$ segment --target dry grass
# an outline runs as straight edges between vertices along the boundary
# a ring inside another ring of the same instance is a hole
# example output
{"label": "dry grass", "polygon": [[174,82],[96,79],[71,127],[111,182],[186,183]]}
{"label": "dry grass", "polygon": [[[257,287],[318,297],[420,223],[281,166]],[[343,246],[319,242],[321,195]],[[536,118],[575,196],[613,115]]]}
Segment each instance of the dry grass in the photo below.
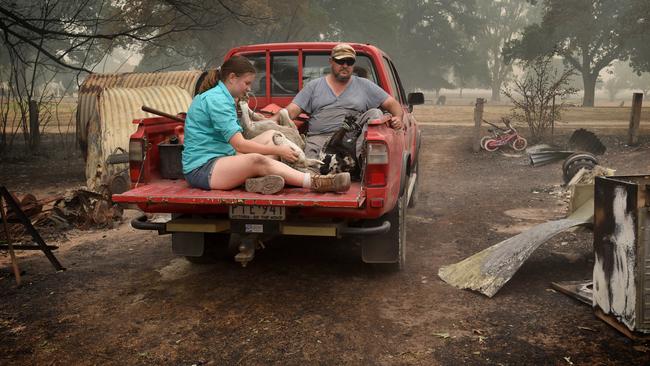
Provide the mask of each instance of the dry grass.
{"label": "dry grass", "polygon": [[[66,99],[57,105],[53,103],[41,109],[40,113],[42,129],[42,133],[74,133],[76,121],[75,118],[77,103],[76,99]],[[17,107],[13,105],[9,112],[8,118],[7,129],[13,131],[20,128],[19,125],[20,122],[17,115]],[[19,134],[21,133],[19,129]]]}
{"label": "dry grass", "polygon": [[[559,128],[573,128],[577,126],[587,127],[591,126],[601,128],[605,127],[627,128],[631,111],[631,107],[595,107],[591,108],[577,107],[568,107],[564,112],[561,120],[555,125]],[[465,105],[452,105],[438,106],[424,105],[414,107],[414,113],[417,120],[424,124],[455,125],[473,125],[474,106]],[[509,115],[512,107],[504,105],[495,105],[485,104],[483,118],[493,123],[498,122],[501,117]],[[650,128],[650,107],[642,108],[641,123],[641,128]]]}

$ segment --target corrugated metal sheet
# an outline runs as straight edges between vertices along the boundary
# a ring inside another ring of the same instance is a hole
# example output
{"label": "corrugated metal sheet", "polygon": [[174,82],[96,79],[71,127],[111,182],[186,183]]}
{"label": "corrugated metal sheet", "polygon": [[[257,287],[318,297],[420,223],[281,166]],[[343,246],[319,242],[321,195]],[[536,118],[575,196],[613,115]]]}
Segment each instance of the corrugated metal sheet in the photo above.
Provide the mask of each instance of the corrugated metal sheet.
{"label": "corrugated metal sheet", "polygon": [[186,90],[176,86],[153,86],[141,88],[105,88],[97,97],[97,106],[98,118],[97,122],[90,125],[88,131],[88,141],[86,167],[87,184],[90,189],[98,190],[101,184],[106,183],[110,176],[127,168],[127,164],[106,165],[106,160],[118,147],[128,151],[129,137],[138,127],[131,122],[137,118],[156,117],[141,110],[142,104],[173,115],[179,112],[186,112],[193,98]]}
{"label": "corrugated metal sheet", "polygon": [[80,87],[76,118],[76,132],[77,140],[82,151],[86,152],[88,130],[90,126],[98,121],[97,107],[96,106],[97,97],[105,88],[135,88],[155,86],[175,85],[185,90],[192,96],[195,94],[195,90],[204,72],[196,70],[184,71],[149,73],[98,74],[88,75]]}

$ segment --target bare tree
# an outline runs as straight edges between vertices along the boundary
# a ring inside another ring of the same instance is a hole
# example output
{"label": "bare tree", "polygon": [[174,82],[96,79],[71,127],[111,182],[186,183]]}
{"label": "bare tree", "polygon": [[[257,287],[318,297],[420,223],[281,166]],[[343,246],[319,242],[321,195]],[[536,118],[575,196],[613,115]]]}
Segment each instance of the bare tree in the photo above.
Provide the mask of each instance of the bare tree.
{"label": "bare tree", "polygon": [[570,79],[576,72],[572,69],[568,69],[560,73],[555,68],[551,67],[552,61],[550,57],[542,57],[525,64],[526,74],[513,81],[511,85],[504,88],[502,92],[514,105],[512,112],[513,119],[524,122],[529,126],[532,138],[537,141],[543,140],[552,124],[561,117],[561,111],[566,105],[562,99],[567,96],[576,93],[578,90],[569,86]]}
{"label": "bare tree", "polygon": [[126,1],[98,0],[0,0],[0,81],[3,87],[2,95],[0,152],[5,151],[12,143],[18,131],[22,130],[26,145],[33,151],[37,148],[40,129],[45,127],[58,105],[55,97],[45,92],[61,69],[76,72],[77,86],[80,73],[87,73],[116,47],[139,49],[148,44],[163,48],[169,37],[186,32],[213,29],[227,19],[235,19],[244,22],[257,18],[244,14],[237,2],[200,0],[136,0]]}
{"label": "bare tree", "polygon": [[172,34],[199,30],[212,29],[225,20],[233,17],[243,21],[254,18],[222,0],[214,2],[203,0],[137,0],[125,2],[118,2],[106,0],[25,0],[18,2],[7,0],[0,0],[0,32],[4,46],[15,54],[21,62],[28,64],[34,62],[28,58],[28,52],[36,50],[45,58],[61,66],[80,71],[91,72],[87,65],[89,56],[121,44],[161,43]]}

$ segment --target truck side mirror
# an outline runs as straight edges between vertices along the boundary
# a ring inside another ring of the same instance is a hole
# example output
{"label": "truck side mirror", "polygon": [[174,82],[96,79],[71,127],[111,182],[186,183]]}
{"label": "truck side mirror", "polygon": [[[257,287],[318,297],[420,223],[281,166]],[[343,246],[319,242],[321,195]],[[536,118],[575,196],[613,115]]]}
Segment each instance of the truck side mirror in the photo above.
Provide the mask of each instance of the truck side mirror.
{"label": "truck side mirror", "polygon": [[419,92],[408,93],[408,105],[411,106],[416,105],[420,105],[424,104],[424,97],[423,93]]}

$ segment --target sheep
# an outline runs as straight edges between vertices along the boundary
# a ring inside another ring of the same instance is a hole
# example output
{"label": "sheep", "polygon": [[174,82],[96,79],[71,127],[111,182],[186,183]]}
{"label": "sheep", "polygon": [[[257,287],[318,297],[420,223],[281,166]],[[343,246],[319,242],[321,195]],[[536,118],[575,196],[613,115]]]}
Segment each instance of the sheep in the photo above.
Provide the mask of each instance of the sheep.
{"label": "sheep", "polygon": [[269,119],[265,119],[263,115],[256,113],[249,108],[248,103],[244,101],[240,101],[239,104],[242,114],[240,122],[244,131],[244,138],[251,139],[268,130],[275,130],[281,132],[285,137],[296,145],[301,151],[304,150],[305,142],[294,123],[289,117],[289,115],[286,109],[282,109],[280,112],[280,119],[279,123]]}
{"label": "sheep", "polygon": [[286,109],[280,110],[280,125],[271,119],[266,119],[261,115],[252,111],[246,101],[240,101],[239,105],[242,111],[241,124],[244,131],[244,137],[248,139],[253,138],[266,131],[271,130],[277,131],[273,136],[272,140],[275,145],[287,145],[299,154],[297,162],[292,163],[282,160],[287,164],[299,170],[304,171],[310,167],[318,167],[323,163],[319,160],[313,159],[307,159],[304,152],[305,142],[299,133],[296,126],[290,118]]}
{"label": "sheep", "polygon": [[292,141],[286,137],[283,133],[278,131],[274,133],[272,140],[275,145],[287,145],[294,151],[298,152],[298,158],[296,162],[290,163],[282,159],[285,164],[292,166],[297,169],[306,172],[308,168],[313,167],[318,167],[324,163],[319,160],[306,158],[304,151],[297,145]]}

